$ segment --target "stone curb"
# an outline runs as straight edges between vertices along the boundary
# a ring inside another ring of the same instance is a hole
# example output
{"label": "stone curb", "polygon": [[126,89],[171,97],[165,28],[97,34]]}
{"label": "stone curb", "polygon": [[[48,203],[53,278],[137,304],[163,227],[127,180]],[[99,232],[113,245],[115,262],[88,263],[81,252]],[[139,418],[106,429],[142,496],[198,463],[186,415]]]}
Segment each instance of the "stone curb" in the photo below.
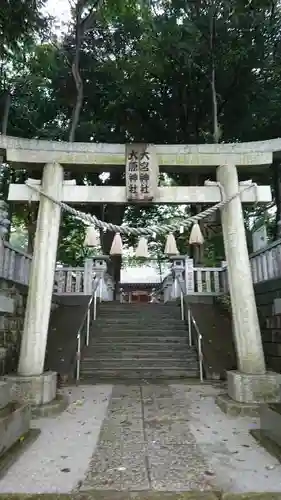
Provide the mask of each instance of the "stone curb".
{"label": "stone curb", "polygon": [[[41,431],[38,429],[33,429],[31,428],[28,432],[0,457],[0,480],[6,474],[9,469],[16,461],[21,455],[21,454],[25,452],[28,447],[32,445],[35,440],[39,437]],[[7,494],[6,497],[7,498],[12,496]],[[0,493],[0,497],[2,496]]]}
{"label": "stone curb", "polygon": [[30,494],[0,494],[0,500],[281,500],[281,492],[247,493],[220,493],[217,491],[211,492],[189,491],[174,493],[168,492],[137,492],[115,491],[93,491],[90,490],[86,492],[80,492],[65,494]]}
{"label": "stone curb", "polygon": [[269,453],[280,462],[281,462],[281,447],[275,442],[270,439],[262,429],[252,429],[251,431],[250,429],[250,434],[256,439],[259,444],[265,448],[268,452]]}
{"label": "stone curb", "polygon": [[163,500],[218,500],[219,497],[215,494],[211,492],[207,492],[189,491],[182,493],[148,492],[136,492],[116,491],[118,492],[103,491],[93,492],[91,491],[81,493],[59,494],[34,494],[30,495],[22,494],[0,494],[0,500]]}

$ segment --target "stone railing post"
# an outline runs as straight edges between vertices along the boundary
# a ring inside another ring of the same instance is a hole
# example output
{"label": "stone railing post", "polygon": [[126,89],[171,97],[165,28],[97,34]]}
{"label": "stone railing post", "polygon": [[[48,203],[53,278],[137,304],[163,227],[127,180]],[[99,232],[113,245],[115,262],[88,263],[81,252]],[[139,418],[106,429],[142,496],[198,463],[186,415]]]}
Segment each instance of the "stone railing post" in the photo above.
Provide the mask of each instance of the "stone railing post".
{"label": "stone railing post", "polygon": [[187,295],[191,295],[193,294],[195,289],[194,278],[194,260],[189,257],[185,259],[185,281],[186,293]]}
{"label": "stone railing post", "polygon": [[99,297],[100,301],[107,300],[108,300],[108,295],[107,284],[105,280],[105,276],[107,269],[107,261],[109,260],[108,256],[104,256],[102,255],[100,256],[94,256],[93,259],[93,272],[96,277],[101,279],[100,280],[99,287],[97,291],[97,296]]}
{"label": "stone railing post", "polygon": [[185,295],[186,293],[186,285],[184,277],[184,275],[186,268],[186,256],[174,256],[176,257],[171,257],[172,266],[173,286],[172,292],[173,296],[173,298],[177,298],[181,296],[181,291],[183,291]]}
{"label": "stone railing post", "polygon": [[114,285],[112,277],[105,272],[103,279],[103,283],[102,300],[105,301],[113,301],[114,289]]}
{"label": "stone railing post", "polygon": [[221,262],[221,267],[222,269],[220,273],[221,275],[221,284],[223,293],[228,293],[229,291],[228,280],[228,276],[227,263],[225,260]]}
{"label": "stone railing post", "polygon": [[164,279],[163,284],[163,299],[164,303],[165,303],[172,299],[172,295],[173,279],[172,274],[170,274]]}
{"label": "stone railing post", "polygon": [[84,264],[84,288],[83,286],[84,295],[91,295],[93,291],[93,280],[94,276],[93,275],[94,271],[93,266],[93,259],[91,258],[86,258]]}

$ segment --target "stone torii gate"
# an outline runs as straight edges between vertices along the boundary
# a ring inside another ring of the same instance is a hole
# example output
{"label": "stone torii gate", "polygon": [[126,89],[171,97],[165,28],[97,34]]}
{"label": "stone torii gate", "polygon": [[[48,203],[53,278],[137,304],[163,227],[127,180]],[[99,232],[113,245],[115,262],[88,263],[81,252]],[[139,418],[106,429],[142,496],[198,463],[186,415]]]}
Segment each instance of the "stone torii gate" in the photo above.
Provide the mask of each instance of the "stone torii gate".
{"label": "stone torii gate", "polygon": [[[0,136],[0,155],[15,168],[43,171],[42,181],[32,181],[40,184],[43,191],[58,200],[71,204],[109,203],[124,204],[137,201],[171,204],[213,204],[221,201],[221,190],[219,185],[212,185],[177,187],[157,187],[157,168],[166,171],[196,173],[216,179],[224,189],[226,197],[234,195],[243,188],[238,180],[238,174],[243,181],[248,178],[261,179],[273,159],[273,155],[281,155],[281,139],[263,142],[213,145],[136,145],[148,168],[144,168],[140,162],[133,168],[135,145],[50,142]],[[228,373],[228,392],[230,397],[239,402],[254,403],[280,400],[280,374],[266,372],[265,363],[248,254],[242,208],[242,203],[265,203],[271,201],[271,189],[267,184],[251,188],[225,205],[221,211],[222,225],[233,314],[234,333],[238,363],[238,371]],[[54,376],[43,373],[54,276],[61,211],[60,207],[23,184],[11,184],[9,190],[9,200],[13,202],[40,202],[24,327],[18,371],[18,376],[14,382],[19,386],[27,386],[30,393],[41,391],[41,402],[46,403],[54,397]],[[126,164],[127,186],[76,186],[74,181],[64,181],[64,170],[81,171],[96,169],[101,172],[124,168]],[[147,177],[140,177],[144,171]]]}

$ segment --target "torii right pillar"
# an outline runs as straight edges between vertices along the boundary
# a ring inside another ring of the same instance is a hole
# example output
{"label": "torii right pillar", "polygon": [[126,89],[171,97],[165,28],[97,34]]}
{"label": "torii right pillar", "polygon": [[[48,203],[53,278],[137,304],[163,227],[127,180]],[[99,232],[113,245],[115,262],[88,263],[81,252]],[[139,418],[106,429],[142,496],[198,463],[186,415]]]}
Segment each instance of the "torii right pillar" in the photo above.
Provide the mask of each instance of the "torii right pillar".
{"label": "torii right pillar", "polygon": [[[266,371],[261,335],[257,311],[246,237],[242,205],[240,197],[235,197],[232,201],[225,205],[221,211],[222,226],[228,273],[228,279],[232,308],[234,336],[237,358],[238,370],[227,372],[228,388],[228,396],[233,400],[239,403],[256,404],[268,402],[277,402],[281,400],[281,374]],[[239,192],[239,185],[237,169],[233,163],[217,167],[217,181],[222,185],[227,198]]]}

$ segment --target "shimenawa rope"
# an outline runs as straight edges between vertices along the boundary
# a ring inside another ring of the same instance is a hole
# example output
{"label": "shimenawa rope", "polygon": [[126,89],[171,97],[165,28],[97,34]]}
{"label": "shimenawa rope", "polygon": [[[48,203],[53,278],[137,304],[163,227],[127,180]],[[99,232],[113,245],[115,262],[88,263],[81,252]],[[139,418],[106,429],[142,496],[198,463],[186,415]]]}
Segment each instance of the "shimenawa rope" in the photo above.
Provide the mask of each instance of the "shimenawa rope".
{"label": "shimenawa rope", "polygon": [[[180,227],[187,228],[211,215],[223,207],[234,199],[241,196],[246,191],[254,187],[257,189],[257,183],[249,183],[238,192],[231,196],[225,198],[223,187],[218,183],[212,183],[220,188],[222,196],[222,200],[218,203],[208,208],[200,213],[190,217],[178,223],[169,224],[165,224],[143,228],[136,228],[125,225],[120,226],[110,223],[102,221],[93,215],[85,213],[75,209],[67,204],[54,198],[52,195],[46,193],[41,189],[27,181],[26,184],[29,188],[61,207],[61,209],[71,214],[85,223],[95,225],[96,228],[105,231],[109,231],[126,235],[143,236],[151,236],[176,232],[179,231]],[[256,194],[256,202],[257,200],[257,192]]]}

